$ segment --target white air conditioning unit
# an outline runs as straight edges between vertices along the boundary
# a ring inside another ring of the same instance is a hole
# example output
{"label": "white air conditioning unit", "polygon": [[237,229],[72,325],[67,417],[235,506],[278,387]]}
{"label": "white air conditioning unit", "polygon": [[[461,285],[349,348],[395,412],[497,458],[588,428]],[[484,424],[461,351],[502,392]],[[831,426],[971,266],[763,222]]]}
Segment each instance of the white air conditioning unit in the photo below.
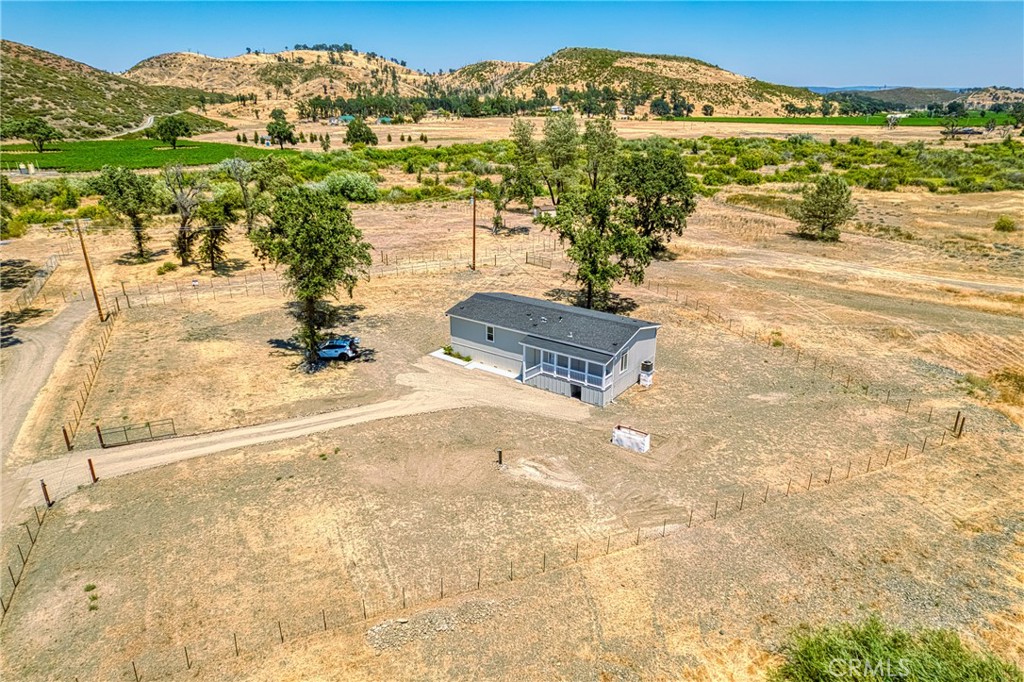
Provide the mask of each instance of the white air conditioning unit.
{"label": "white air conditioning unit", "polygon": [[650,387],[653,382],[653,378],[654,370],[653,361],[649,360],[646,360],[641,363],[641,370],[639,374],[639,384],[644,387]]}

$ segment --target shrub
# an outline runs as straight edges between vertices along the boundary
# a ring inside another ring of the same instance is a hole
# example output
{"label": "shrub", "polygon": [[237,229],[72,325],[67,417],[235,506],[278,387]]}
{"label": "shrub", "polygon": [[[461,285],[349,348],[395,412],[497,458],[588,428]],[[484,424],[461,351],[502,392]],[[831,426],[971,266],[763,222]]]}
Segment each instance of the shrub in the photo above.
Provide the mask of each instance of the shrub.
{"label": "shrub", "polygon": [[755,151],[751,151],[738,156],[736,160],[736,165],[745,170],[751,171],[759,169],[765,164],[761,154]]}
{"label": "shrub", "polygon": [[705,185],[716,186],[725,185],[729,183],[729,178],[723,171],[716,169],[712,169],[703,175],[702,181]]}
{"label": "shrub", "polygon": [[768,673],[769,682],[802,682],[806,680],[829,680],[843,678],[868,682],[890,679],[911,679],[935,682],[960,682],[966,680],[1004,680],[1008,682],[1020,682],[1024,680],[1019,669],[985,652],[977,652],[965,647],[956,633],[946,630],[923,630],[912,633],[886,626],[876,615],[861,623],[825,626],[815,630],[805,627],[797,630],[782,650],[787,661]]}
{"label": "shrub", "polygon": [[445,345],[442,349],[444,354],[454,358],[466,362],[471,362],[471,357],[462,354],[454,350],[451,345]]}
{"label": "shrub", "polygon": [[26,224],[53,224],[68,218],[64,213],[57,211],[49,211],[33,208],[28,208],[18,213],[14,218]]}
{"label": "shrub", "polygon": [[995,222],[993,230],[1000,232],[1015,232],[1018,228],[1016,221],[1008,215],[1001,215]]}
{"label": "shrub", "polygon": [[324,184],[328,192],[339,195],[350,201],[362,203],[371,203],[377,201],[379,197],[376,185],[371,177],[366,173],[343,171],[336,171],[327,175],[324,180]]}
{"label": "shrub", "polygon": [[109,210],[103,206],[98,204],[79,207],[74,214],[76,218],[85,219],[89,219],[98,222],[110,223],[114,221],[113,217]]}
{"label": "shrub", "polygon": [[0,220],[0,239],[8,239],[22,237],[28,231],[28,226],[24,221],[11,217],[5,206],[4,211]]}
{"label": "shrub", "polygon": [[158,268],[156,272],[157,275],[161,275],[177,270],[179,266],[175,263],[171,261],[168,261],[161,264]]}

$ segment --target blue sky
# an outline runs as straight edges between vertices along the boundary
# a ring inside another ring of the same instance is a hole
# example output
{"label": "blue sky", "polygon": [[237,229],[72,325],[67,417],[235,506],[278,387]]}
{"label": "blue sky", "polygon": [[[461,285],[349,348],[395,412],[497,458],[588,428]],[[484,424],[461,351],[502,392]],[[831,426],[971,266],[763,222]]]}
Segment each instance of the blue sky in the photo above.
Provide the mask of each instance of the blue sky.
{"label": "blue sky", "polygon": [[1,0],[0,35],[113,71],[125,70],[141,59],[163,52],[189,50],[222,57],[244,52],[246,47],[275,51],[297,43],[351,43],[357,48],[408,61],[410,67],[432,70],[453,68],[484,59],[535,61],[564,46],[584,46],[692,56],[762,80],[798,85],[848,86],[853,85],[976,86],[997,84],[1024,88],[1024,2],[835,2],[485,2],[141,2],[121,3],[76,1],[56,2]]}

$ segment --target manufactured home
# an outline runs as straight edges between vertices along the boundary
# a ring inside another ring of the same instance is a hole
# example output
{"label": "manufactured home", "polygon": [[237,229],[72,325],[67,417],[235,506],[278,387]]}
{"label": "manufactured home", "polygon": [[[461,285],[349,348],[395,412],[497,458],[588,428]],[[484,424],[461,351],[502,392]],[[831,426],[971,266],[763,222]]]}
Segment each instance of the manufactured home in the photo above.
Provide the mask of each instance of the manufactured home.
{"label": "manufactured home", "polygon": [[477,293],[448,310],[452,349],[476,362],[515,372],[520,382],[603,407],[634,384],[650,385],[654,370],[658,324],[641,320],[505,293]]}

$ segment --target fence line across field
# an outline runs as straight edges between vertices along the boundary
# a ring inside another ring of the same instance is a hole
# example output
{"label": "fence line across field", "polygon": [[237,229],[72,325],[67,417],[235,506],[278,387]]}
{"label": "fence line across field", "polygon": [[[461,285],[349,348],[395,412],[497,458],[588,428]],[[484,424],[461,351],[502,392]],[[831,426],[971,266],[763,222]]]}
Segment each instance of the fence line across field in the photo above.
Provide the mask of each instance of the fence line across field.
{"label": "fence line across field", "polygon": [[635,289],[650,292],[663,297],[668,301],[680,303],[682,307],[698,314],[698,320],[710,325],[719,330],[764,346],[769,349],[779,351],[780,358],[790,357],[794,367],[803,365],[825,376],[848,391],[857,393],[865,398],[873,399],[893,409],[926,423],[932,423],[934,415],[933,408],[924,409],[923,401],[918,400],[921,409],[913,409],[914,397],[899,393],[902,388],[880,386],[860,377],[840,363],[787,343],[776,335],[766,331],[767,326],[749,327],[739,321],[722,315],[705,300],[673,288],[651,279]]}
{"label": "fence line across field", "polygon": [[34,273],[21,292],[8,307],[8,313],[22,312],[26,309],[30,308],[52,274],[69,254],[62,245],[59,252],[49,256],[42,266]]}
{"label": "fence line across field", "polygon": [[71,407],[71,416],[62,426],[62,433],[67,452],[73,450],[76,437],[79,432],[83,415],[107,350],[118,313],[108,311],[106,319],[100,326],[98,337],[88,358],[88,363],[85,368],[82,380],[76,385],[76,392],[73,398],[74,403]]}
{"label": "fence line across field", "polygon": [[[925,434],[920,442],[902,441],[894,446],[820,465],[803,474],[770,481],[751,479],[730,494],[714,493],[697,496],[691,505],[666,515],[659,523],[579,538],[525,555],[513,549],[452,564],[437,564],[412,573],[416,577],[392,590],[363,592],[358,600],[325,604],[303,616],[274,616],[246,624],[224,623],[218,634],[197,641],[181,642],[174,648],[148,651],[124,664],[130,680],[134,674],[151,680],[176,675],[183,671],[235,658],[264,654],[268,648],[328,631],[351,627],[366,627],[369,621],[400,617],[411,609],[437,604],[449,598],[572,568],[579,564],[617,556],[638,546],[754,512],[803,494],[831,489],[835,485],[900,465],[914,466],[916,457],[947,445],[962,436],[964,419],[959,411],[951,427],[932,426],[932,433]],[[380,624],[376,627],[393,627],[398,623]]]}

